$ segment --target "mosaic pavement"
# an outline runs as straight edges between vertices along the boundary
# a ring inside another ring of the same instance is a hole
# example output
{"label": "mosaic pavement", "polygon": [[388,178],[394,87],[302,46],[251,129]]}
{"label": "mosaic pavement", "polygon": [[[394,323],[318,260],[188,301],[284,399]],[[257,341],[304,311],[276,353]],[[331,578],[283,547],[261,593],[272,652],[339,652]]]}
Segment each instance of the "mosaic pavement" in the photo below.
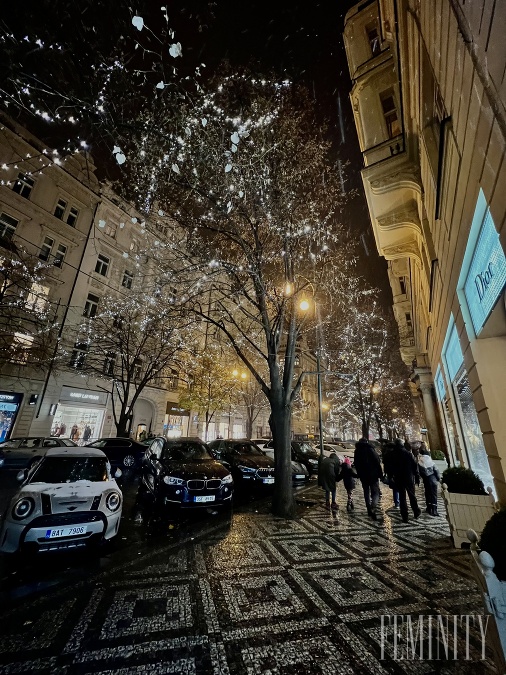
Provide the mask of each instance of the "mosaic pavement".
{"label": "mosaic pavement", "polygon": [[479,628],[471,628],[466,662],[465,640],[459,633],[457,661],[398,660],[406,654],[407,645],[401,646],[394,661],[393,629],[382,634],[380,615],[482,614],[481,602],[469,569],[469,553],[452,548],[445,519],[426,516],[403,525],[398,510],[392,509],[390,491],[384,488],[382,521],[369,520],[357,491],[355,512],[347,515],[341,488],[339,515],[335,518],[322,508],[322,493],[314,486],[302,494],[302,517],[295,521],[278,520],[261,509],[234,513],[232,523],[210,518],[198,536],[190,536],[152,548],[144,547],[135,559],[121,561],[90,579],[21,603],[3,612],[0,628],[0,673],[99,673],[103,675],[141,673],[283,675],[296,674],[357,675],[454,673],[495,674],[488,650],[483,661]]}

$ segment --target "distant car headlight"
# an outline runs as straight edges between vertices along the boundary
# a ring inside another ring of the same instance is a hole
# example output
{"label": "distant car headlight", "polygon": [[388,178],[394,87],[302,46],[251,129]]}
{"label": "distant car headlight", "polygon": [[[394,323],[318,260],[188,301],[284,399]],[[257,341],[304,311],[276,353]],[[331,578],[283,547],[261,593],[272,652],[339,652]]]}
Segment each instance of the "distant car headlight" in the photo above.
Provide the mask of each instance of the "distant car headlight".
{"label": "distant car headlight", "polygon": [[183,479],[171,476],[166,476],[163,478],[163,482],[168,485],[172,485],[173,486],[177,485],[182,486],[185,482]]}
{"label": "distant car headlight", "polygon": [[17,520],[22,520],[28,517],[33,511],[35,507],[35,503],[33,499],[29,497],[23,497],[17,501],[12,510],[12,516]]}
{"label": "distant car headlight", "polygon": [[231,474],[229,474],[223,478],[222,479],[222,483],[227,484],[227,483],[231,483],[233,482],[233,478]]}
{"label": "distant car headlight", "polygon": [[318,460],[313,459],[309,459],[309,463],[313,465],[317,465],[318,464]]}
{"label": "distant car headlight", "polygon": [[121,505],[121,495],[117,492],[112,492],[108,494],[105,502],[106,506],[110,511],[114,512],[118,510]]}
{"label": "distant car headlight", "polygon": [[255,473],[257,469],[239,465],[238,468],[241,472],[246,473]]}

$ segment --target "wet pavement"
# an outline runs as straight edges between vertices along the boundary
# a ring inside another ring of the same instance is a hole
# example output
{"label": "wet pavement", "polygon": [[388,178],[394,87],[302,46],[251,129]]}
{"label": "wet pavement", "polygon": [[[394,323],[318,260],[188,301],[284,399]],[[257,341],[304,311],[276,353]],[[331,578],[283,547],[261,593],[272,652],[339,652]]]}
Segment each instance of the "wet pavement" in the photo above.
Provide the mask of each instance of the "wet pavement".
{"label": "wet pavement", "polygon": [[469,569],[470,553],[453,548],[445,519],[425,515],[404,525],[393,507],[389,490],[383,487],[382,518],[376,523],[368,517],[357,489],[354,512],[348,514],[341,485],[338,501],[341,506],[336,517],[323,509],[322,493],[314,482],[297,492],[300,518],[289,522],[270,516],[268,499],[239,502],[231,517],[209,514],[188,516],[181,522],[160,521],[144,510],[142,523],[135,516],[136,481],[124,484],[125,512],[118,540],[98,555],[52,556],[12,568],[2,560],[0,639],[0,673],[100,673],[104,675],[137,673],[289,675],[311,673],[374,675],[378,674],[495,673],[488,650],[482,659],[479,627],[471,627],[466,655],[465,637],[459,633],[457,661],[406,660],[407,649],[401,645],[394,661],[393,634],[381,630],[381,615],[483,615],[480,596]]}

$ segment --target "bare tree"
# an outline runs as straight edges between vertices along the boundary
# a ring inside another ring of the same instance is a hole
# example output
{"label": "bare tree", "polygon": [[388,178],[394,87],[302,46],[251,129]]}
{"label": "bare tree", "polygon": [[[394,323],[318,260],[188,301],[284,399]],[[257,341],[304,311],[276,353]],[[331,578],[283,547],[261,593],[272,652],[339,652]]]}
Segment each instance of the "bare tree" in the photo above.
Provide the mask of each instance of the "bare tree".
{"label": "bare tree", "polygon": [[56,326],[53,320],[57,309],[49,303],[46,284],[49,266],[11,241],[4,241],[0,251],[0,367],[5,372],[7,367],[12,375],[13,369],[21,367],[42,371],[51,357],[54,346]]}
{"label": "bare tree", "polygon": [[131,293],[126,297],[105,299],[96,315],[83,320],[83,324],[79,326],[73,347],[67,345],[60,357],[68,365],[84,374],[97,378],[99,387],[111,394],[113,415],[118,437],[128,435],[135,405],[140,395],[147,386],[162,386],[184,343],[185,331],[191,322],[181,308],[167,302],[167,298],[140,291]]}

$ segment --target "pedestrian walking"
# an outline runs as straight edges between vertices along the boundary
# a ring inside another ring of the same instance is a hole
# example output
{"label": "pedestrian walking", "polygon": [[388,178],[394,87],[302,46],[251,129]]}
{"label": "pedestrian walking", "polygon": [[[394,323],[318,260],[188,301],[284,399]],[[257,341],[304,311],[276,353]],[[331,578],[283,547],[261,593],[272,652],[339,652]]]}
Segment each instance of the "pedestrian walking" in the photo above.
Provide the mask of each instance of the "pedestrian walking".
{"label": "pedestrian walking", "polygon": [[364,494],[364,498],[368,514],[373,520],[377,520],[377,507],[380,495],[379,480],[383,478],[383,472],[379,457],[373,446],[363,437],[356,444],[355,448],[354,463],[357,474],[361,481]]}
{"label": "pedestrian walking", "polygon": [[402,440],[396,439],[392,450],[387,456],[385,460],[385,473],[392,478],[394,484],[399,493],[400,509],[401,515],[403,522],[408,522],[408,515],[407,498],[408,498],[415,518],[420,517],[421,511],[418,505],[415,493],[415,482],[419,482],[418,466],[411,452],[406,449]]}
{"label": "pedestrian walking", "polygon": [[345,457],[342,462],[341,467],[341,475],[347,494],[347,511],[349,512],[354,510],[353,496],[356,485],[356,481],[357,475],[356,470],[352,464],[349,457]]}
{"label": "pedestrian walking", "polygon": [[400,503],[399,496],[399,492],[396,486],[394,481],[393,476],[389,475],[387,470],[388,462],[388,457],[394,448],[394,442],[387,442],[383,448],[382,456],[383,460],[385,476],[387,485],[392,489],[392,495],[394,503],[394,508],[399,508]]}
{"label": "pedestrian walking", "polygon": [[91,427],[87,424],[85,427],[83,434],[83,442],[85,442],[85,443],[90,439],[92,432]]}
{"label": "pedestrian walking", "polygon": [[319,485],[325,490],[326,498],[325,508],[329,510],[337,510],[338,506],[336,500],[337,481],[341,478],[341,463],[339,458],[336,453],[331,453],[329,457],[325,457],[321,462],[319,467],[318,478]]}
{"label": "pedestrian walking", "polygon": [[439,516],[437,509],[437,495],[438,489],[437,485],[440,480],[440,476],[437,468],[431,457],[429,451],[423,442],[419,450],[418,461],[418,471],[423,481],[426,504],[426,512],[430,515],[435,516]]}

